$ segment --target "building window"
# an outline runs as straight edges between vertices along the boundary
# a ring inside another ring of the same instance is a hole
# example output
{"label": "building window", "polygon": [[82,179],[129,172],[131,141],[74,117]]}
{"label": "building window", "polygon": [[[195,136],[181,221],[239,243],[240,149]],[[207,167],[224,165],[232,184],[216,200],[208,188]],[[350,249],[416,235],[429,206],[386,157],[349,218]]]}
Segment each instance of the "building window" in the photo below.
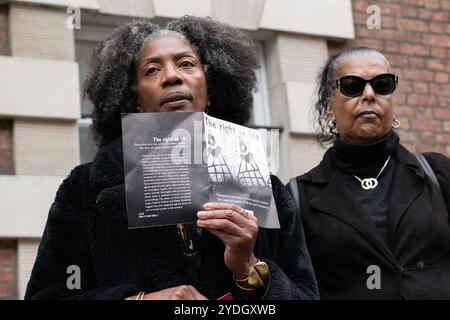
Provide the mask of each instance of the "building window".
{"label": "building window", "polygon": [[80,97],[81,105],[81,119],[78,120],[79,135],[80,157],[81,163],[91,162],[97,151],[97,148],[94,142],[90,127],[92,123],[92,117],[93,103],[87,98],[83,99],[81,91],[83,81],[86,79],[89,69],[89,63],[91,55],[97,43],[93,41],[77,40],[76,43],[76,60],[79,66]]}
{"label": "building window", "polygon": [[270,173],[275,173],[278,171],[279,163],[279,145],[280,135],[282,131],[282,127],[273,127],[271,119],[271,111],[269,103],[266,67],[264,52],[263,47],[263,43],[259,42],[257,44],[257,48],[260,59],[260,68],[256,70],[257,86],[257,90],[254,94],[254,101],[251,119],[249,125],[251,127],[259,131],[262,137],[264,150],[266,155]]}
{"label": "building window", "polygon": [[13,120],[9,119],[0,118],[0,175],[13,175],[14,173],[13,146]]}
{"label": "building window", "polygon": [[268,95],[268,90],[266,68],[265,60],[263,52],[263,46],[261,42],[257,42],[257,48],[260,58],[260,68],[256,70],[257,86],[257,90],[254,94],[254,100],[251,120],[250,124],[254,126],[265,127],[271,126],[271,116]]}
{"label": "building window", "polygon": [[81,163],[86,163],[92,161],[98,149],[94,141],[91,131],[92,119],[90,118],[82,118],[78,120],[79,137],[80,147],[80,159]]}

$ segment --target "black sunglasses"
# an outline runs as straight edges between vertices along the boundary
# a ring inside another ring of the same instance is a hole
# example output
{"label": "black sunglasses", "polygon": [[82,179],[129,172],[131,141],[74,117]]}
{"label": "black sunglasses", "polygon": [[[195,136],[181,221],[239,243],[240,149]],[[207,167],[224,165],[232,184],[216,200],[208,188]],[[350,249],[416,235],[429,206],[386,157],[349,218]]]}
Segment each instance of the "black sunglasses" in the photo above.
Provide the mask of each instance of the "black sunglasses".
{"label": "black sunglasses", "polygon": [[336,80],[336,86],[340,91],[343,95],[350,97],[355,97],[360,96],[363,92],[365,88],[367,83],[369,83],[376,94],[381,95],[386,95],[390,94],[394,92],[398,84],[398,76],[392,74],[386,73],[378,75],[372,79],[366,80],[360,77],[352,75],[344,76]]}

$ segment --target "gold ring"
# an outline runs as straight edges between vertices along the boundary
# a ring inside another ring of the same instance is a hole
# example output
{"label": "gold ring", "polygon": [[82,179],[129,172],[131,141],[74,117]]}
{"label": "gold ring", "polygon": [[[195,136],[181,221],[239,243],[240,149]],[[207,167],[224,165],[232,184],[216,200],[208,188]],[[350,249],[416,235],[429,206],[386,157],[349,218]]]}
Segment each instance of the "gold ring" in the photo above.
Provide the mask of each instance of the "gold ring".
{"label": "gold ring", "polygon": [[249,213],[245,210],[242,208],[241,207],[241,211],[239,213],[240,215],[247,219],[248,219],[249,215]]}

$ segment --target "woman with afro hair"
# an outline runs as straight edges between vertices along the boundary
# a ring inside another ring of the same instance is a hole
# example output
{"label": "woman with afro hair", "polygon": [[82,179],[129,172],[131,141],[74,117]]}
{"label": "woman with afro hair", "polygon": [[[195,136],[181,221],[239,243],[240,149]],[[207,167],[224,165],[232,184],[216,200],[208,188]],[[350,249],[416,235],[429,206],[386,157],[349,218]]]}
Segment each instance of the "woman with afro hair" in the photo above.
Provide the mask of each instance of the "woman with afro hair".
{"label": "woman with afro hair", "polygon": [[[25,297],[29,299],[124,299],[145,300],[178,299],[217,299],[229,292],[236,299],[318,299],[317,286],[304,239],[303,229],[296,213],[294,203],[278,178],[271,176],[281,229],[258,228],[256,218],[247,214],[240,206],[223,203],[207,203],[199,213],[197,223],[183,226],[164,226],[140,229],[128,229],[125,195],[121,131],[121,113],[150,112],[205,112],[212,116],[239,124],[248,122],[253,101],[252,95],[256,85],[255,70],[258,66],[256,51],[251,40],[237,29],[210,19],[186,16],[169,23],[163,28],[148,21],[134,21],[118,27],[96,47],[92,56],[90,73],[84,84],[84,92],[93,103],[93,134],[100,148],[93,161],[76,167],[61,185],[51,208]],[[194,249],[179,240],[187,236],[197,244]]]}

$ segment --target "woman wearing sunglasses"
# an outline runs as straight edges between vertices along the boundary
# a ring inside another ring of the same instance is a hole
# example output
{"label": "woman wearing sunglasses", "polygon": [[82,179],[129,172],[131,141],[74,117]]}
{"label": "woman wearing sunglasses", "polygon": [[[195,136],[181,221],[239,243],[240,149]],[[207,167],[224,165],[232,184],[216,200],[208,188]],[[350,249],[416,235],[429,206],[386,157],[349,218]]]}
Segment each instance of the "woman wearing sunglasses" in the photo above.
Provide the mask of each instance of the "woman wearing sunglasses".
{"label": "woman wearing sunglasses", "polygon": [[440,185],[433,183],[432,174],[426,173],[414,155],[402,146],[394,129],[400,126],[393,104],[393,96],[398,84],[398,78],[391,70],[389,62],[380,52],[367,48],[353,48],[330,57],[319,76],[318,96],[315,105],[316,120],[320,130],[317,141],[322,146],[332,143],[318,166],[293,180],[299,188],[300,212],[305,231],[307,245],[311,256],[322,299],[450,299],[450,235],[449,218],[450,198],[450,160],[442,154],[428,153],[424,155],[435,174]]}

